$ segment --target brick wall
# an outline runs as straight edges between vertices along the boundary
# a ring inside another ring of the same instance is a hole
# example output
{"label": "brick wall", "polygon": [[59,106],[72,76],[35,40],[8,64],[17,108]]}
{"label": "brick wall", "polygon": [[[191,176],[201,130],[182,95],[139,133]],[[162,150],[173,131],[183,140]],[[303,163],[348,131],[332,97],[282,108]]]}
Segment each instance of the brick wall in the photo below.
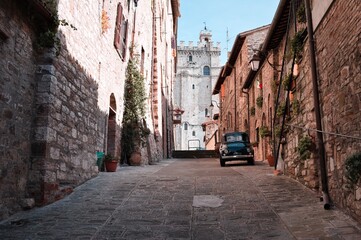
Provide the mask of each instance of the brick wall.
{"label": "brick wall", "polygon": [[[327,14],[318,27],[315,36],[316,40],[317,58],[321,98],[323,114],[323,122],[324,130],[328,132],[334,132],[351,136],[360,137],[361,125],[361,113],[359,110],[361,107],[361,58],[361,5],[359,0],[340,0],[334,2]],[[357,216],[361,218],[361,188],[347,189],[344,174],[344,165],[345,159],[353,153],[360,152],[361,146],[361,141],[349,138],[337,137],[330,135],[325,135],[325,139],[327,158],[329,181],[329,185],[331,197],[336,204],[346,208]]]}

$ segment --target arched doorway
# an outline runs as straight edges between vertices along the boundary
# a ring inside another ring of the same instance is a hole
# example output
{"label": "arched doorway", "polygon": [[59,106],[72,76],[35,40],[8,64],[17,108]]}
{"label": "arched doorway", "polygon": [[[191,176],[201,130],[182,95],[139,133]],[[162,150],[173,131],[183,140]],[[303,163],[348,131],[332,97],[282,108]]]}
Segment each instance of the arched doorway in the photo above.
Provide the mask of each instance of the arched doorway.
{"label": "arched doorway", "polygon": [[109,110],[108,117],[108,122],[107,127],[108,125],[107,132],[107,147],[106,149],[108,154],[112,154],[113,156],[117,156],[116,135],[116,111],[117,109],[116,102],[113,92],[110,96]]}

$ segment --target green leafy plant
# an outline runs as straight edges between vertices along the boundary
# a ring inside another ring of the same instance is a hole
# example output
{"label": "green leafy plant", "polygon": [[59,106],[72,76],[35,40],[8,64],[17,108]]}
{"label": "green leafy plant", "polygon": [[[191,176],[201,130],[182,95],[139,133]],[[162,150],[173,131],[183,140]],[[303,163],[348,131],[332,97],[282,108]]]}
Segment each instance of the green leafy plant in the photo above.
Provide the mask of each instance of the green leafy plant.
{"label": "green leafy plant", "polygon": [[112,154],[106,154],[103,159],[104,162],[110,162],[115,160],[116,162],[118,159],[118,158],[113,156]]}
{"label": "green leafy plant", "polygon": [[268,127],[266,126],[261,126],[259,129],[259,133],[261,137],[262,138],[263,138],[270,135],[271,133]]}
{"label": "green leafy plant", "polygon": [[136,151],[146,143],[146,137],[150,134],[150,130],[146,127],[143,121],[145,114],[145,104],[146,96],[144,84],[144,79],[142,75],[138,69],[137,63],[132,60],[129,60],[126,72],[125,91],[124,102],[124,108],[122,136],[122,149],[123,153],[122,160],[129,159],[132,153]]}
{"label": "green leafy plant", "polygon": [[306,23],[306,16],[305,7],[304,3],[302,3],[297,10],[296,14],[297,16],[297,21],[300,23]]}
{"label": "green leafy plant", "polygon": [[296,99],[295,98],[292,102],[292,111],[293,115],[298,115],[300,111],[300,102]]}
{"label": "green leafy plant", "polygon": [[350,184],[350,187],[352,187],[356,184],[357,184],[361,176],[361,152],[358,152],[348,157],[345,162],[345,175]]}
{"label": "green leafy plant", "polygon": [[256,105],[260,108],[262,108],[263,104],[263,96],[258,96],[260,97],[257,97],[256,101]]}
{"label": "green leafy plant", "polygon": [[301,29],[303,30],[298,31],[291,40],[291,48],[292,54],[295,54],[297,60],[298,59],[302,58],[303,45],[304,39],[304,35],[305,29]]}
{"label": "green leafy plant", "polygon": [[281,105],[280,103],[277,109],[276,115],[279,117],[283,115],[286,109],[286,105],[285,103],[281,103]]}
{"label": "green leafy plant", "polygon": [[250,115],[254,116],[255,114],[255,108],[253,105],[250,109]]}
{"label": "green leafy plant", "polygon": [[[45,48],[52,48],[54,47],[56,51],[56,55],[59,55],[61,48],[61,42],[57,34],[59,26],[70,26],[74,30],[78,30],[75,26],[69,23],[64,19],[59,19],[57,7],[59,1],[53,0],[40,0],[44,7],[49,12],[51,16],[50,20],[46,21],[38,14],[34,14],[34,11],[29,12],[30,17],[32,24],[36,27],[38,31],[36,43],[34,44],[37,50],[41,51]],[[28,9],[25,11],[29,11],[29,7]]]}
{"label": "green leafy plant", "polygon": [[284,90],[288,90],[288,89],[292,76],[291,74],[288,74],[284,79],[282,82],[282,83]]}
{"label": "green leafy plant", "polygon": [[299,141],[298,145],[297,150],[301,159],[301,160],[305,160],[309,158],[311,155],[311,153],[312,141],[310,137],[306,135],[307,136],[303,136]]}

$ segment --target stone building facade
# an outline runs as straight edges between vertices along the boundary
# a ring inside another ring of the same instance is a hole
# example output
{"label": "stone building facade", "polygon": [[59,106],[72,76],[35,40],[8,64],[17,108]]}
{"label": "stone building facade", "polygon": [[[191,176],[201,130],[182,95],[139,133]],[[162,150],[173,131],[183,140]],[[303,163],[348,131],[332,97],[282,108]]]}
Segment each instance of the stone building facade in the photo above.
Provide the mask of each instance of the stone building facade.
{"label": "stone building facade", "polygon": [[[252,106],[255,106],[256,96],[260,92],[262,91],[262,79],[260,79],[258,87],[251,92],[244,91],[243,87],[246,77],[246,72],[249,68],[249,62],[253,55],[254,49],[258,49],[263,42],[268,31],[269,27],[268,25],[238,34],[232,48],[227,62],[222,69],[217,80],[217,82],[213,90],[213,94],[219,97],[221,110],[220,111],[220,124],[219,128],[220,136],[228,132],[239,131],[250,132],[249,130],[250,126],[254,126],[252,119],[254,118],[254,114],[249,114],[248,103]],[[250,137],[251,141],[257,141],[254,135]],[[255,159],[260,159],[260,157],[256,155]],[[257,115],[261,111],[256,111]]]}
{"label": "stone building facade", "polygon": [[[121,155],[120,141],[124,103],[124,85],[127,66],[129,59],[139,62],[139,70],[144,75],[147,95],[146,112],[144,123],[151,131],[147,147],[142,150],[142,164],[160,160],[173,147],[166,144],[173,137],[168,134],[172,130],[171,99],[175,62],[173,51],[179,13],[179,2],[162,0],[150,2],[146,1],[93,1],[85,3],[77,1],[54,1],[52,5],[45,5],[40,0],[14,1],[3,0],[0,4],[0,77],[0,140],[0,219],[21,209],[53,202],[70,193],[74,187],[97,175],[98,171],[96,152],[100,151],[117,156]],[[57,37],[53,48],[42,47],[42,35],[53,22],[55,14],[65,21],[55,31]],[[168,85],[168,90],[154,91]],[[163,108],[170,112],[162,112]],[[166,30],[167,35],[162,34]]]}
{"label": "stone building facade", "polygon": [[212,89],[217,79],[217,75],[220,69],[220,56],[221,52],[220,43],[214,44],[212,40],[212,31],[205,29],[200,32],[199,40],[195,46],[191,40],[187,46],[182,40],[177,49],[177,57],[178,61],[176,78],[174,86],[174,106],[183,111],[181,124],[176,125],[174,130],[175,146],[175,150],[186,150],[205,149],[205,135],[202,124],[210,120],[214,114],[218,114],[217,102],[213,102],[214,108],[210,108],[211,102],[216,100],[212,96]]}
{"label": "stone building facade", "polygon": [[[253,54],[259,54],[261,61],[261,66],[258,71],[247,70],[243,89],[251,94],[256,93],[255,98],[259,93],[263,100],[263,105],[261,109],[255,108],[255,113],[250,122],[250,131],[251,139],[259,139],[258,144],[255,148],[257,159],[262,160],[270,153],[276,158],[276,173],[282,172],[323,195],[325,205],[334,204],[343,208],[356,218],[360,219],[361,199],[360,180],[351,187],[346,169],[346,163],[351,155],[360,152],[360,113],[354,109],[359,109],[360,59],[361,6],[359,1],[332,0],[320,2],[316,1],[301,1],[281,0],[269,31],[260,49]],[[249,104],[244,106],[252,108],[257,102],[251,100]],[[269,130],[268,134],[260,137],[265,128]],[[353,167],[357,171],[361,171],[354,163]],[[261,81],[263,92],[258,90]],[[309,4],[310,14],[305,13]],[[306,27],[312,32],[312,36],[306,31]],[[312,23],[307,21],[307,16],[312,19]]]}

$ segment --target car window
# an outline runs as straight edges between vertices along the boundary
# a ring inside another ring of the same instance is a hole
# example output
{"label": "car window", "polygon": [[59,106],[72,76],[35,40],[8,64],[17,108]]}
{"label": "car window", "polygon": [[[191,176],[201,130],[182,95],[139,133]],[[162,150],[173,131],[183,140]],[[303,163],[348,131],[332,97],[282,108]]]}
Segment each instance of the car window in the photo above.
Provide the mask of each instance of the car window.
{"label": "car window", "polygon": [[235,141],[248,142],[249,140],[247,134],[243,133],[239,133],[237,134],[226,134],[224,137],[224,141],[227,142],[237,142]]}

